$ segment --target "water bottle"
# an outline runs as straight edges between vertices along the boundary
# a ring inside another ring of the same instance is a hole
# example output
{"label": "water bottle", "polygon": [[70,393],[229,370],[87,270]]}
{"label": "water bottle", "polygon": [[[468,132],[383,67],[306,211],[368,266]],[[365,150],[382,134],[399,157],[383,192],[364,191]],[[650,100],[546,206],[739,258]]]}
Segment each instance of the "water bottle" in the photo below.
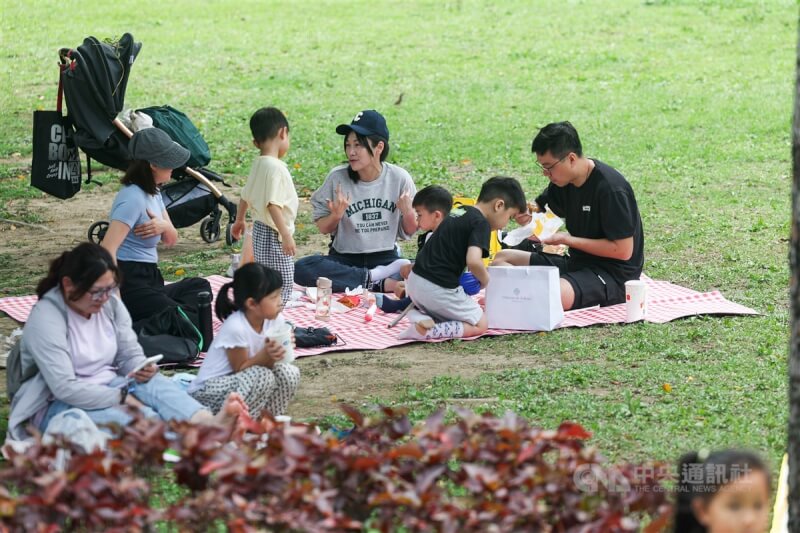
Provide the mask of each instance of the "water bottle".
{"label": "water bottle", "polygon": [[330,279],[325,277],[319,277],[317,280],[317,294],[315,318],[319,320],[329,320],[332,294],[332,283]]}
{"label": "water bottle", "polygon": [[198,314],[200,325],[200,330],[202,337],[202,345],[200,349],[202,352],[206,352],[210,347],[213,340],[212,315],[211,305],[212,299],[211,293],[207,291],[202,291],[197,294],[198,310]]}
{"label": "water bottle", "polygon": [[471,296],[476,294],[480,291],[481,287],[480,281],[470,272],[467,271],[461,274],[459,282],[463,289],[466,294]]}

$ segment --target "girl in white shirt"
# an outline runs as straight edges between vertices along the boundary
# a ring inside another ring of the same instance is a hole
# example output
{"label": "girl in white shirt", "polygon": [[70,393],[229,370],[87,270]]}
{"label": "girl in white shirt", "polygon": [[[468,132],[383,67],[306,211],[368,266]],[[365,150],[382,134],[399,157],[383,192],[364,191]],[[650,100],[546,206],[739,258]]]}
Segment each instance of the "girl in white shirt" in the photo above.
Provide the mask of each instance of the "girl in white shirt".
{"label": "girl in white shirt", "polygon": [[[284,414],[299,385],[300,371],[296,366],[283,362],[284,350],[279,344],[267,337],[267,333],[274,324],[284,321],[281,311],[283,306],[281,297],[282,277],[278,271],[259,263],[249,263],[236,270],[232,282],[223,285],[217,297],[215,308],[217,316],[224,322],[206,355],[197,377],[190,386],[188,391],[192,397],[216,413],[220,409],[229,393],[238,391],[253,416],[259,416],[264,408],[274,416]],[[232,287],[233,299],[228,296]]]}

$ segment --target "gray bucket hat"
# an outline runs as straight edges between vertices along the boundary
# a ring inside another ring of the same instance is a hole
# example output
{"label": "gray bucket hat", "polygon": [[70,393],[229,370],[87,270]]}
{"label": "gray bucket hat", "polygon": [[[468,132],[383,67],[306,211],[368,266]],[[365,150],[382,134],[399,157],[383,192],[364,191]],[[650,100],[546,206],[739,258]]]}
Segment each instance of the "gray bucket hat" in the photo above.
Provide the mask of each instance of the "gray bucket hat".
{"label": "gray bucket hat", "polygon": [[190,152],[169,137],[167,133],[155,127],[151,127],[136,132],[129,141],[128,148],[133,159],[146,161],[158,167],[172,169],[180,168],[186,164],[190,156]]}

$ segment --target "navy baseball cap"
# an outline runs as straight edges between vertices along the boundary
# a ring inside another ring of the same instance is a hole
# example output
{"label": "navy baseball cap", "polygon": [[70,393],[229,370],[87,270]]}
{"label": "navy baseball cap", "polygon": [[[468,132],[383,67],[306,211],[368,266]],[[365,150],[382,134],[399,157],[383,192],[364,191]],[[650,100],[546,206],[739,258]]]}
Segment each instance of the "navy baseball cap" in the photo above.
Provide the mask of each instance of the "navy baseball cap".
{"label": "navy baseball cap", "polygon": [[336,134],[345,135],[352,131],[365,136],[377,135],[389,141],[389,133],[385,119],[380,113],[375,110],[365,110],[358,113],[353,119],[350,124],[342,124],[336,127]]}

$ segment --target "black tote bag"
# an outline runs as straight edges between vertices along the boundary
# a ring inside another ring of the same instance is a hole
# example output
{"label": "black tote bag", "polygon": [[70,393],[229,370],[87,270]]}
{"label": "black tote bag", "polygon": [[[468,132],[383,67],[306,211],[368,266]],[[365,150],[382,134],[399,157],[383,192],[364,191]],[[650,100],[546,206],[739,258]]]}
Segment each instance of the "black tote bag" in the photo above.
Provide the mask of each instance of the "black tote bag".
{"label": "black tote bag", "polygon": [[31,185],[47,193],[62,199],[67,199],[73,196],[81,189],[81,168],[79,152],[73,138],[73,127],[67,118],[62,116],[61,108],[62,98],[62,85],[59,81],[57,111],[34,111],[33,120],[33,152],[31,174]]}

